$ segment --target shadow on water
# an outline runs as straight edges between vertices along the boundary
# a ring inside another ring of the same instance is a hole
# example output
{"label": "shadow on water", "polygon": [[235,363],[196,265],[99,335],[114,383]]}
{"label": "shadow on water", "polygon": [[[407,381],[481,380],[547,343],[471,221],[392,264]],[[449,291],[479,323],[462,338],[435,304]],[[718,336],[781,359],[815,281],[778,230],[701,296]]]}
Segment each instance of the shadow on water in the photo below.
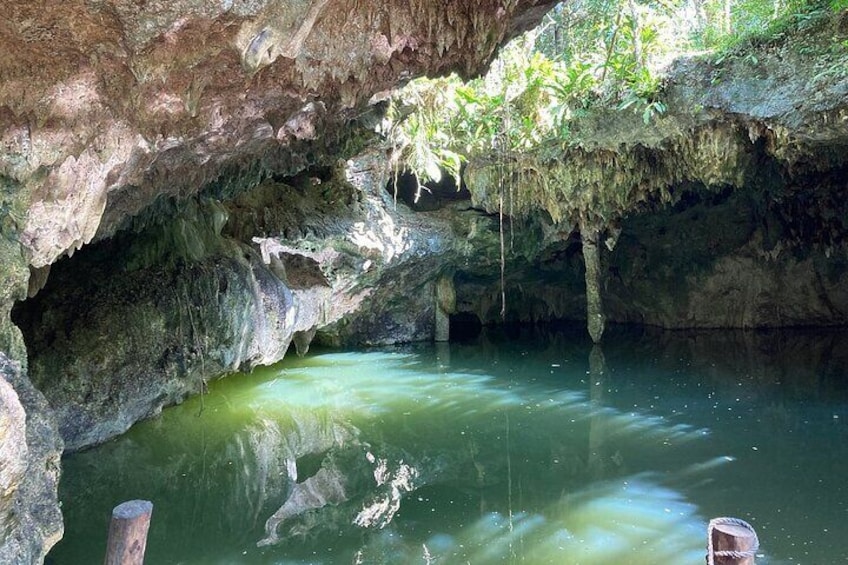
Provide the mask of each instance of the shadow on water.
{"label": "shadow on water", "polygon": [[760,334],[633,332],[614,328],[603,351],[570,334],[485,335],[475,344],[422,346],[352,352],[325,352],[213,383],[200,414],[198,398],[168,410],[110,443],[66,458],[61,493],[66,519],[66,537],[50,555],[56,565],[102,561],[110,509],[122,500],[147,497],[155,506],[148,546],[149,563],[567,563],[594,564],[703,563],[707,518],[731,513],[757,526],[768,563],[835,563],[848,557],[840,542],[848,533],[843,519],[848,506],[840,469],[848,450],[844,429],[846,337],[838,333]]}

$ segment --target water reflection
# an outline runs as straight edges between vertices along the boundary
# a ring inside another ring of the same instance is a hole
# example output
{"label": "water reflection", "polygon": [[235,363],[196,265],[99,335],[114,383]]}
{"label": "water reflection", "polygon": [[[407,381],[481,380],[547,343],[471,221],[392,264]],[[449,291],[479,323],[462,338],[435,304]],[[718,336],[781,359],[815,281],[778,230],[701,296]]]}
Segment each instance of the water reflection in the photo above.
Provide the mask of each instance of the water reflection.
{"label": "water reflection", "polygon": [[[662,350],[641,358],[648,347],[638,340],[633,357],[607,344],[605,351],[557,339],[372,352],[322,354],[214,383],[199,415],[198,399],[169,410],[111,443],[68,458],[62,489],[67,526],[66,538],[50,556],[57,564],[101,561],[110,508],[126,498],[149,498],[156,504],[147,554],[151,563],[487,563],[498,562],[602,564],[703,563],[706,517],[727,514],[758,518],[766,530],[776,524],[774,503],[746,495],[760,485],[750,481],[767,461],[751,458],[783,449],[785,458],[798,451],[797,438],[763,438],[764,429],[744,424],[746,436],[740,440],[738,418],[755,399],[771,409],[755,411],[757,416],[794,425],[808,417],[777,397],[764,399],[744,386],[711,385],[703,376],[671,365]],[[845,495],[831,492],[833,508],[845,512]],[[793,476],[787,472],[782,497],[791,498]],[[819,461],[837,460],[844,451],[836,450]],[[766,549],[770,532],[759,532]],[[795,512],[811,506],[802,500]],[[689,361],[706,363],[693,353]]]}
{"label": "water reflection", "polygon": [[[540,513],[518,512],[510,516],[496,512],[486,513],[456,534],[439,532],[418,545],[402,542],[403,536],[396,530],[376,536],[356,553],[363,563],[381,562],[492,563],[496,562],[610,564],[703,563],[704,556],[702,524],[694,506],[682,500],[681,495],[646,477],[633,477],[628,480],[599,483],[564,497]],[[392,555],[392,559],[385,560],[386,553]]]}

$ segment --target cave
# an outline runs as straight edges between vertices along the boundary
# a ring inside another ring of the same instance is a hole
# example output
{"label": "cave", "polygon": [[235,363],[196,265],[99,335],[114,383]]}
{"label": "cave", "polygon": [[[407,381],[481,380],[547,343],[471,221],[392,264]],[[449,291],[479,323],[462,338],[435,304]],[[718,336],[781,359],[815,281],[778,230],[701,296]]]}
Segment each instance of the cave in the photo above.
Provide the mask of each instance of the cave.
{"label": "cave", "polygon": [[393,198],[402,202],[411,209],[417,211],[433,211],[444,207],[452,202],[463,201],[470,201],[471,196],[466,186],[457,186],[456,179],[446,171],[442,171],[438,182],[428,181],[422,182],[412,173],[404,172],[391,179],[386,190],[391,194]]}
{"label": "cave", "polygon": [[456,341],[469,341],[477,338],[480,334],[483,328],[482,324],[478,316],[472,312],[460,311],[450,316],[450,339]]}
{"label": "cave", "polygon": [[758,533],[766,560],[832,562],[846,559],[840,463],[848,453],[848,333],[848,13],[842,1],[768,7],[770,27],[718,48],[674,54],[657,75],[649,65],[662,51],[646,31],[670,6],[630,2],[597,40],[604,65],[571,64],[591,21],[610,16],[591,3],[563,4],[549,0],[363,3],[344,0],[136,3],[126,1],[47,3],[48,9],[13,0],[0,33],[7,57],[0,57],[0,305],[0,563],[61,565],[102,560],[113,506],[128,499],[153,501],[146,562],[302,563],[567,562],[585,554],[599,563],[701,563],[711,516],[737,516]]}

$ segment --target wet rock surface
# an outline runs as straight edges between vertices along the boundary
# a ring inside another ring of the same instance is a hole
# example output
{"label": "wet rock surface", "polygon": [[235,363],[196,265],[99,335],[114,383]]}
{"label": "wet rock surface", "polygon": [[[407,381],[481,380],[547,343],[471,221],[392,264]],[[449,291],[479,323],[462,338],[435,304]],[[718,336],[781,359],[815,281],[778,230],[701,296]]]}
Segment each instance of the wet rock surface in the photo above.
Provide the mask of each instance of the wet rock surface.
{"label": "wet rock surface", "polygon": [[202,393],[209,379],[281,360],[294,340],[298,352],[305,353],[316,334],[323,343],[384,344],[432,339],[434,321],[435,293],[432,278],[443,262],[454,262],[470,249],[468,242],[456,243],[455,224],[439,216],[422,217],[394,204],[385,187],[390,172],[381,153],[367,153],[324,175],[324,181],[308,176],[265,182],[225,204],[202,198],[186,205],[178,216],[133,235],[96,244],[53,266],[47,286],[14,313],[28,341],[32,379],[52,404],[68,451],[102,442],[192,393]]}
{"label": "wet rock surface", "polygon": [[61,539],[63,531],[62,516],[58,505],[57,492],[60,470],[60,459],[63,447],[52,413],[43,396],[29,381],[19,365],[0,353],[0,562],[12,564],[41,562],[51,547]]}
{"label": "wet rock surface", "polygon": [[[712,55],[677,60],[659,95],[669,110],[646,121],[640,113],[612,110],[591,112],[574,122],[573,140],[565,147],[547,147],[510,165],[512,174],[503,208],[515,211],[510,232],[536,227],[543,235],[539,256],[507,253],[507,318],[519,321],[587,318],[578,225],[599,230],[608,250],[602,248],[603,297],[609,321],[651,324],[669,328],[722,327],[742,328],[845,324],[848,307],[844,291],[848,253],[846,210],[843,197],[848,151],[848,87],[845,12],[815,21],[799,31],[732,51],[719,59]],[[492,306],[501,290],[496,275],[470,271],[459,274],[468,288],[458,287],[460,309],[489,322],[497,319]],[[493,213],[498,210],[497,163],[469,163],[467,181],[473,204]]]}
{"label": "wet rock surface", "polygon": [[[601,295],[608,320],[676,328],[840,325],[848,322],[848,254],[844,192],[848,154],[848,79],[840,70],[847,56],[831,38],[845,38],[844,14],[789,40],[754,47],[755,59],[740,54],[721,62],[693,59],[679,62],[663,92],[669,111],[645,124],[640,115],[621,112],[589,116],[576,127],[576,141],[533,164],[545,182],[523,175],[511,216],[499,225],[491,169],[484,163],[468,169],[469,191],[412,209],[386,191],[391,172],[370,131],[387,90],[419,74],[479,73],[505,39],[537,22],[553,2],[355,2],[344,0],[217,2],[187,0],[178,2],[71,2],[45,9],[27,2],[11,2],[0,35],[0,138],[0,349],[12,360],[2,366],[13,388],[0,391],[6,414],[0,483],[0,562],[38,562],[62,532],[55,494],[60,446],[53,419],[71,451],[102,442],[204,387],[210,379],[281,359],[293,341],[303,354],[314,338],[324,344],[380,344],[431,339],[435,326],[436,280],[454,280],[456,313],[483,322],[585,319],[584,264],[574,226],[583,220],[599,229]],[[507,242],[501,287],[500,230]],[[29,297],[13,314],[27,341],[8,318],[13,305]],[[595,199],[602,189],[617,194],[615,202]],[[26,435],[19,428],[22,406],[27,415]],[[26,373],[51,405],[29,384]]]}
{"label": "wet rock surface", "polygon": [[[272,268],[255,249],[197,249],[196,194],[205,190],[211,200],[228,199],[274,175],[289,176],[353,153],[358,140],[350,132],[367,121],[382,93],[415,76],[459,71],[470,76],[481,71],[506,39],[536,24],[555,2],[397,2],[365,3],[342,0],[212,2],[207,0],[72,2],[50,4],[13,1],[5,5],[0,34],[0,350],[22,365],[32,356],[35,379],[46,390],[70,449],[101,441],[192,391],[201,391],[206,377],[279,359],[295,334],[300,348],[308,347],[325,292],[283,284]],[[74,305],[51,320],[37,314],[22,323],[46,330],[27,349],[9,314],[13,305],[42,288],[54,262],[96,241],[107,242],[96,252],[120,258],[113,272],[86,258],[79,264],[92,272],[75,274],[58,265],[52,285],[73,284],[63,302]],[[21,507],[17,522],[4,522],[0,562],[40,563],[44,551],[22,549],[27,543],[46,549],[62,529],[54,525],[37,535],[27,523],[45,523],[38,511]],[[162,255],[148,247],[129,257],[125,236],[171,222],[171,233],[146,234],[163,246],[189,244],[171,253],[183,261],[154,266],[146,258]],[[3,468],[1,485],[15,483],[15,467]],[[9,450],[24,452],[19,437]],[[214,226],[222,219],[213,212],[207,215]],[[22,402],[33,422],[41,418]],[[214,305],[233,312],[221,317]],[[345,295],[345,305],[362,299]]]}

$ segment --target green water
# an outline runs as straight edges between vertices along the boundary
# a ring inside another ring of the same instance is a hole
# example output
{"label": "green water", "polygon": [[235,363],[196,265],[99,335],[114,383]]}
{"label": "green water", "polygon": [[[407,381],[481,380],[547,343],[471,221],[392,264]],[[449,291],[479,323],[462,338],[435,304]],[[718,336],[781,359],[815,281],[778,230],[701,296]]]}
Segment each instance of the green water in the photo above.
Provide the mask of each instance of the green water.
{"label": "green water", "polygon": [[[208,394],[170,409],[103,446],[66,457],[60,493],[66,522],[66,536],[47,560],[58,565],[102,563],[110,509],[121,501],[142,497],[155,503],[146,564],[432,563],[545,563],[595,565],[703,564],[707,519],[727,515],[747,519],[759,532],[762,556],[757,563],[818,565],[848,562],[848,493],[844,484],[848,467],[848,340],[842,332],[786,334],[639,334],[613,331],[590,365],[591,345],[578,333],[491,336],[476,343],[319,353],[213,383]],[[265,523],[276,513],[278,520],[270,538]]]}

